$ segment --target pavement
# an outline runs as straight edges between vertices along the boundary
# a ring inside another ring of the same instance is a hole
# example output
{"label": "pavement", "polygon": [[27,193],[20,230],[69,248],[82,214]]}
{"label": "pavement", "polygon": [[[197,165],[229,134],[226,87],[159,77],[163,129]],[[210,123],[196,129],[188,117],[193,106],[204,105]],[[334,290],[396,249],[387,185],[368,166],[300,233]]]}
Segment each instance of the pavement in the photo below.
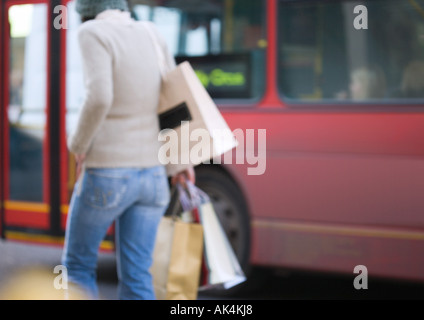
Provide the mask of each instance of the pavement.
{"label": "pavement", "polygon": [[[24,275],[26,273],[31,275],[31,271],[43,271],[50,276],[52,280],[61,273],[54,274],[54,268],[61,264],[62,247],[60,247],[5,241],[0,241],[0,290],[6,286],[11,278]],[[117,300],[117,295],[116,289],[117,281],[115,263],[115,258],[113,254],[109,253],[99,253],[98,275],[99,283],[99,291],[102,299],[109,300]]]}
{"label": "pavement", "polygon": [[[353,283],[354,274],[347,275],[322,274],[298,272],[273,272],[265,268],[251,276],[243,289],[235,295],[212,295],[207,292],[200,292],[197,300],[318,300],[337,300],[341,299],[356,300],[392,299],[393,300],[414,299],[424,300],[424,283],[418,283],[370,278],[368,282],[369,290],[355,290]],[[32,293],[32,288],[48,284],[47,293],[51,293],[57,274],[53,273],[56,266],[61,264],[62,247],[47,246],[7,241],[0,241],[0,301],[2,292],[11,283],[16,287],[23,288],[16,293],[23,296],[39,295],[39,291]],[[117,282],[115,258],[113,253],[100,252],[98,264],[98,283],[101,300],[117,300]],[[16,274],[25,276],[36,275],[36,281],[19,281],[14,278]],[[53,298],[62,299],[62,296],[57,297],[58,291],[54,290],[51,296],[46,296],[46,299]],[[48,280],[40,283],[39,279],[44,277]],[[36,272],[31,274],[31,270]]]}
{"label": "pavement", "polygon": [[[9,285],[12,282],[23,288],[17,295],[24,297],[28,297],[32,300],[31,292],[31,287],[39,287],[48,283],[48,288],[46,291],[50,292],[54,285],[55,279],[61,272],[54,273],[55,267],[61,264],[62,247],[5,241],[0,241],[0,301],[2,298],[2,294]],[[117,287],[118,281],[116,273],[116,261],[113,253],[100,252],[99,254],[97,274],[100,300],[117,300]],[[199,300],[206,299],[213,300],[218,298],[210,296],[203,294],[199,294]],[[55,289],[52,295],[46,298],[63,299],[62,295],[55,296],[57,293]],[[34,281],[34,277],[46,280],[42,284],[39,280]],[[39,298],[39,291],[33,295]],[[22,285],[22,281],[28,282]],[[25,280],[20,281],[21,277]]]}

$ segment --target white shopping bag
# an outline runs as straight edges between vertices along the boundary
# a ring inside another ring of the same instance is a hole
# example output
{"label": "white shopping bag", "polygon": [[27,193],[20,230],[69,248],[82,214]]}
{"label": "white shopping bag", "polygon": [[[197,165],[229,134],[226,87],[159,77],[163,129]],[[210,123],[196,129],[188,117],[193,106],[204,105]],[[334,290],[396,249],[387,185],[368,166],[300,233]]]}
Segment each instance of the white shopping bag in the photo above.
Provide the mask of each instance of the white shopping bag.
{"label": "white shopping bag", "polygon": [[199,289],[207,289],[222,286],[226,289],[233,287],[245,281],[246,279],[244,273],[239,264],[238,260],[218,219],[212,204],[211,201],[200,205],[199,209],[200,223],[202,224],[204,233],[204,266],[207,267],[203,269],[204,277]]}
{"label": "white shopping bag", "polygon": [[227,236],[218,218],[212,203],[208,195],[188,181],[187,184],[189,196],[185,195],[181,186],[179,186],[181,197],[180,197],[183,208],[186,212],[192,212],[192,216],[202,225],[204,242],[202,270],[199,290],[218,288],[228,289],[244,282],[246,278]]}
{"label": "white shopping bag", "polygon": [[161,130],[160,138],[166,145],[159,155],[161,163],[165,165],[172,164],[166,168],[169,177],[184,169],[210,161],[237,147],[238,143],[233,133],[230,129],[215,103],[197,76],[190,63],[186,61],[181,63],[171,70],[167,67],[164,53],[153,29],[154,25],[146,22],[146,29],[149,33],[156,52],[159,66],[161,71],[162,81],[158,113]]}

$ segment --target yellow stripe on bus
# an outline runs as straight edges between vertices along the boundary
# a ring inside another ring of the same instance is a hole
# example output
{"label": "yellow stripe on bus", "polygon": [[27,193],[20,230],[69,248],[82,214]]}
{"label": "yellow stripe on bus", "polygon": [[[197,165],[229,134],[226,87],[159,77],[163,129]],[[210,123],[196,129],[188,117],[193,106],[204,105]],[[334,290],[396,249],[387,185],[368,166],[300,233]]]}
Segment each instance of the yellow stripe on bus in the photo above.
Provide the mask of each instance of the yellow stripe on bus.
{"label": "yellow stripe on bus", "polygon": [[[29,211],[43,213],[49,213],[50,211],[50,206],[47,204],[36,203],[22,202],[9,201],[5,201],[4,204],[4,208],[8,210],[23,211]],[[69,209],[69,205],[61,205],[60,209],[61,213],[66,215],[68,213]]]}
{"label": "yellow stripe on bus", "polygon": [[61,205],[61,213],[66,215],[67,214],[68,214],[69,209],[69,205]]}
{"label": "yellow stripe on bus", "polygon": [[[18,241],[33,242],[45,244],[62,245],[64,241],[64,237],[57,237],[46,235],[30,234],[22,232],[10,231],[6,231],[5,234],[6,239]],[[114,250],[114,244],[112,241],[104,240],[101,244],[100,248],[104,250]]]}
{"label": "yellow stripe on bus", "polygon": [[49,213],[50,211],[50,206],[47,204],[39,203],[21,202],[9,201],[5,201],[4,204],[4,208],[7,210],[25,211],[29,211],[43,213]]}
{"label": "yellow stripe on bus", "polygon": [[315,232],[324,234],[341,235],[365,237],[371,237],[386,238],[410,240],[424,240],[424,232],[410,231],[384,230],[373,228],[345,227],[329,226],[298,223],[280,222],[275,222],[260,220],[252,221],[252,227],[275,229],[291,231],[310,232]]}

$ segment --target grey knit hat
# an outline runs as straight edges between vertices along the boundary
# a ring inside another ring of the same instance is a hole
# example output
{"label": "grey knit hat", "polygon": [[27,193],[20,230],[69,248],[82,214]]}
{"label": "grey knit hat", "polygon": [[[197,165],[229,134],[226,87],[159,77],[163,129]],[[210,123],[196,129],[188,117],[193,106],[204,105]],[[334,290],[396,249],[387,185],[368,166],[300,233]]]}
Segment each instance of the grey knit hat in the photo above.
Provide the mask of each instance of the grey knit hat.
{"label": "grey knit hat", "polygon": [[124,11],[129,11],[128,6],[126,0],[76,0],[76,11],[83,17],[94,17],[103,11],[110,9],[118,9]]}

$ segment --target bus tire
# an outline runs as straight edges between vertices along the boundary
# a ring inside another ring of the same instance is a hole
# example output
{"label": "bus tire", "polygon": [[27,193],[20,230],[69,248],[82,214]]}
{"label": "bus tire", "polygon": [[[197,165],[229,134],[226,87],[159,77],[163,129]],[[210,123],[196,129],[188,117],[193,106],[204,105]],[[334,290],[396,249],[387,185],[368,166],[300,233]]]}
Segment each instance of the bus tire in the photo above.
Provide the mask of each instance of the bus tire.
{"label": "bus tire", "polygon": [[[208,194],[213,204],[216,213],[223,227],[239,261],[241,267],[248,278],[251,268],[249,261],[250,255],[250,219],[245,199],[240,189],[236,183],[224,169],[215,165],[204,165],[196,168],[196,185]],[[207,290],[207,292],[216,295],[231,295],[240,291],[245,286],[242,283],[228,290],[214,289]]]}

